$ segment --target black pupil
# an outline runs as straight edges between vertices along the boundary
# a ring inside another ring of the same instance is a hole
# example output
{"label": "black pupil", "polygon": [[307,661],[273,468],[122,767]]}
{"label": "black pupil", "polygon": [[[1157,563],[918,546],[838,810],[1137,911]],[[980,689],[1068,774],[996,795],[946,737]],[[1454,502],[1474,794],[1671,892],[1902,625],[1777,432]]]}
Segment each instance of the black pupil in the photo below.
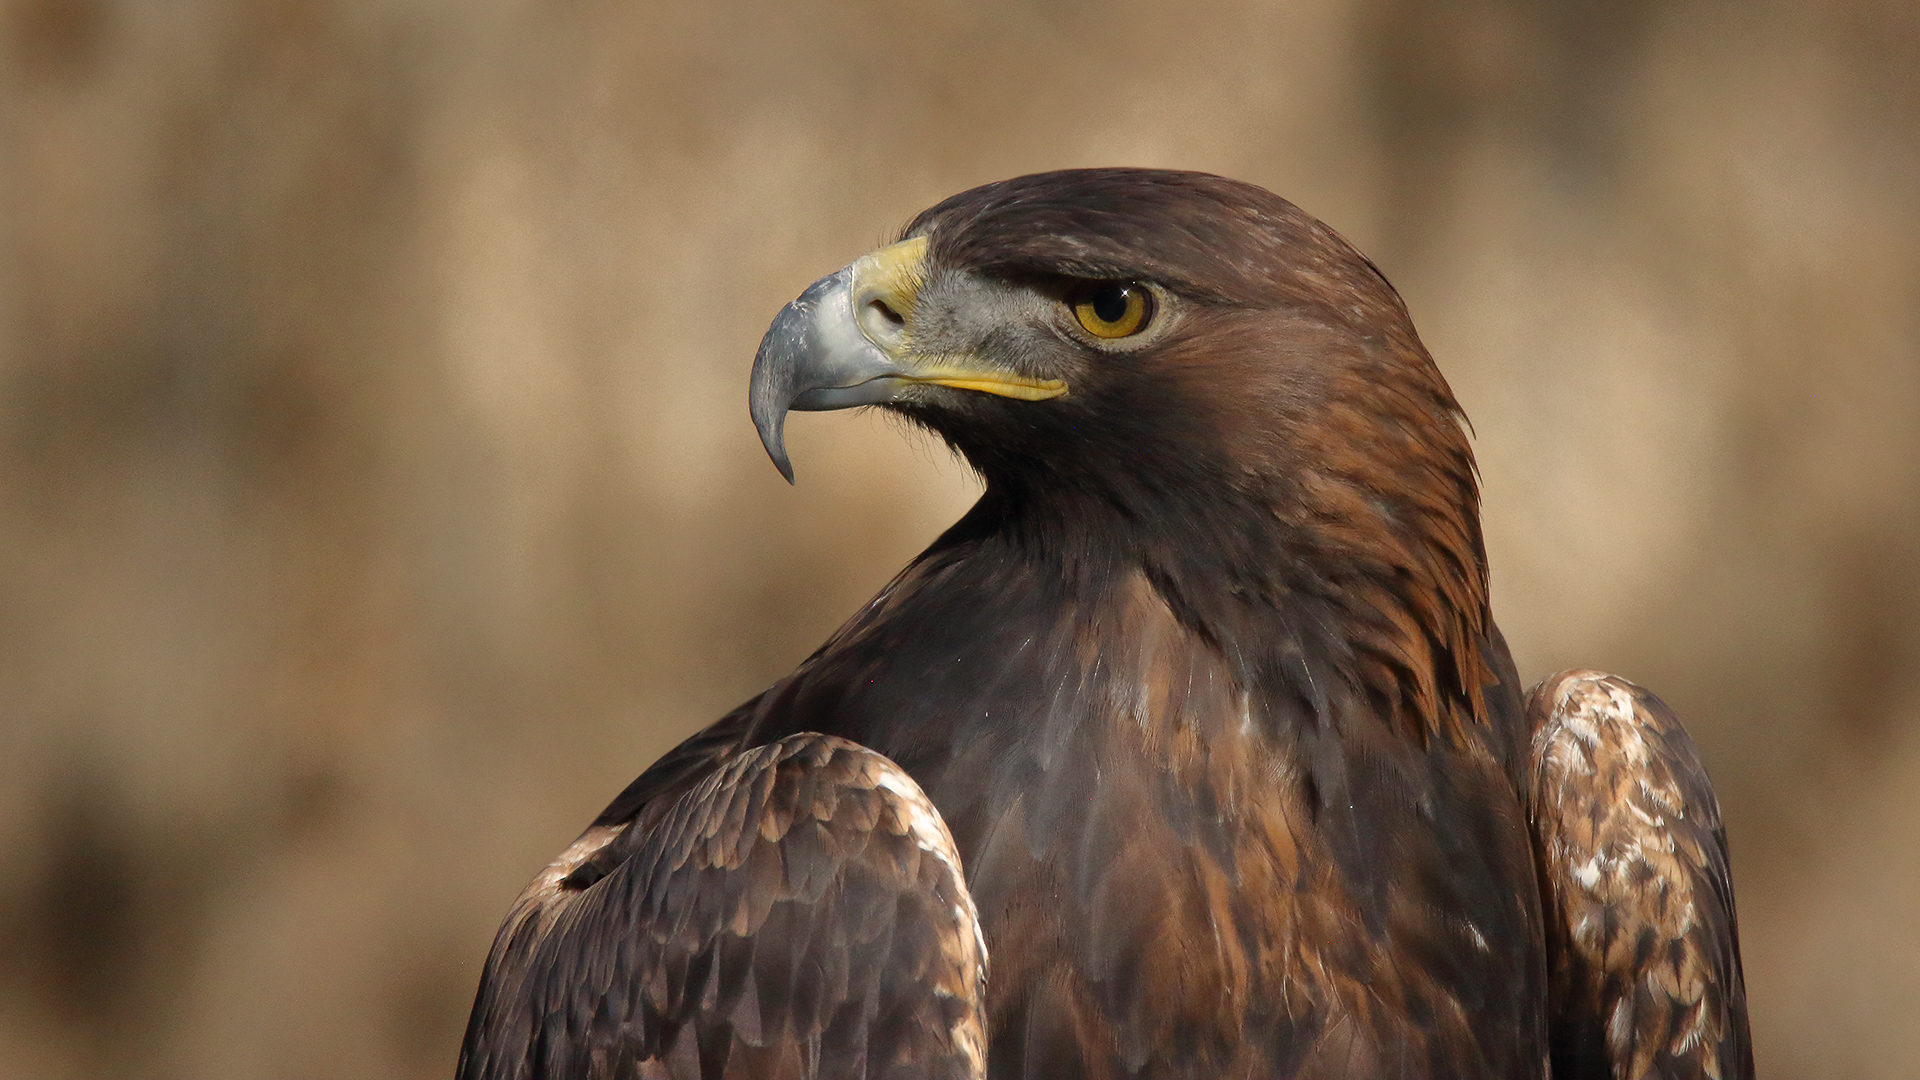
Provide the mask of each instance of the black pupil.
{"label": "black pupil", "polygon": [[1116,323],[1126,317],[1131,290],[1127,285],[1110,284],[1098,287],[1092,296],[1092,309],[1095,316],[1103,322]]}

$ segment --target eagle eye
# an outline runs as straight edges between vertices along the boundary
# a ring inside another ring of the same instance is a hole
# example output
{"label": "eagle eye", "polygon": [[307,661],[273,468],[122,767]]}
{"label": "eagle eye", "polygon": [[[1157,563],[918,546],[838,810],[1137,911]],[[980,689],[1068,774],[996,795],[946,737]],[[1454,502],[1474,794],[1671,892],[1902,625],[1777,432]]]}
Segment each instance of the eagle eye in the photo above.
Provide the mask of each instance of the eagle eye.
{"label": "eagle eye", "polygon": [[1139,334],[1150,322],[1154,306],[1150,292],[1138,283],[1110,281],[1091,283],[1076,291],[1071,302],[1076,319],[1084,330],[1098,338],[1115,339]]}

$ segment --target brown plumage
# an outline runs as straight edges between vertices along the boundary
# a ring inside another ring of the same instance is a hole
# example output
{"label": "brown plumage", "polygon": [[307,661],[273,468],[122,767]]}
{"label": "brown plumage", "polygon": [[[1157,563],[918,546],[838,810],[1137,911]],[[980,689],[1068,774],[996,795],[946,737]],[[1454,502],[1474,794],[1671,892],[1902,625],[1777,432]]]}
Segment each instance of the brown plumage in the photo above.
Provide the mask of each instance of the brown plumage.
{"label": "brown plumage", "polygon": [[[484,1076],[836,1076],[821,1063],[877,1057],[871,1075],[961,1079],[981,1074],[984,1057],[984,943],[951,837],[919,787],[887,759],[841,739],[803,733],[733,755],[675,801],[656,801],[636,816],[604,815],[523,892],[500,930],[461,1063],[462,1074]],[[699,1019],[711,1017],[723,1033],[717,1045]]]}
{"label": "brown plumage", "polygon": [[1680,1075],[1731,1079],[1753,1074],[1732,888],[1718,806],[1690,738],[1663,702],[1626,680],[1595,671],[1568,671],[1546,678],[1529,693],[1527,711],[1533,734],[1530,797],[1547,920],[1556,1060],[1566,1075],[1634,1079]]}
{"label": "brown plumage", "polygon": [[[793,673],[651,767],[520,901],[496,943],[462,1056],[462,1077],[933,1076],[972,1066],[965,1017],[984,1009],[985,1073],[995,1077],[1473,1077],[1750,1075],[1725,855],[1704,773],[1663,707],[1633,693],[1600,724],[1572,690],[1523,709],[1518,678],[1490,614],[1473,461],[1452,396],[1380,271],[1322,224],[1262,189],[1202,174],[1096,169],[1026,177],[965,192],[921,214],[895,244],[810,287],[770,328],[754,370],[753,418],[781,470],[786,410],[881,404],[944,436],[986,479],[981,502]],[[916,780],[949,831],[992,963],[982,1004],[963,993],[965,909],[939,891],[944,855],[902,862],[893,825],[834,835],[832,870],[790,830],[787,805],[752,786],[756,768],[813,791],[839,791],[853,755]],[[852,949],[875,932],[841,897],[892,895],[888,954]],[[698,863],[685,837],[717,830],[760,840]],[[1588,868],[1631,866],[1594,889]],[[779,823],[748,827],[770,805]]]}

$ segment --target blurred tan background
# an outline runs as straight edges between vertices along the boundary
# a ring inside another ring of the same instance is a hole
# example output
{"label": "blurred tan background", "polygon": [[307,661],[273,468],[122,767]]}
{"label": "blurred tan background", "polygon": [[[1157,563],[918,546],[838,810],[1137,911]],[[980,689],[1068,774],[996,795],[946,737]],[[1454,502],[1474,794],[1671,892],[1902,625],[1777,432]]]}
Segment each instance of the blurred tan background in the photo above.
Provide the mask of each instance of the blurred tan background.
{"label": "blurred tan background", "polygon": [[1773,1078],[1920,1076],[1920,196],[1920,7],[1909,0],[1601,0],[1209,2],[649,3],[596,0],[2,0],[0,50],[0,1078],[444,1078],[494,925],[519,887],[658,752],[787,670],[967,504],[973,482],[938,446],[871,415],[798,416],[791,426],[798,489],[767,464],[745,415],[745,379],[759,335],[779,305],[949,192],[1025,171],[1113,163],[1208,169],[1264,184],[1335,224],[1388,270],[1477,425],[1499,612],[1529,679],[1574,663],[1615,668],[1666,695],[1703,744],[1731,826],[1759,1064]]}

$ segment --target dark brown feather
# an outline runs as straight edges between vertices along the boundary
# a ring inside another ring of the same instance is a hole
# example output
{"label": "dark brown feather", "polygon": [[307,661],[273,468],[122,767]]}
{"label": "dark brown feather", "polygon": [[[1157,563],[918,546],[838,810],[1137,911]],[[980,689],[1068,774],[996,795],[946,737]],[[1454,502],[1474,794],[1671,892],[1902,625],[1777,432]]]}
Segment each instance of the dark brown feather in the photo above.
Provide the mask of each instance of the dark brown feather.
{"label": "dark brown feather", "polygon": [[797,734],[738,754],[669,801],[666,813],[643,830],[626,821],[594,825],[522,893],[498,935],[462,1050],[461,1080],[755,1077],[761,1080],[866,1076],[899,1080],[963,1080],[984,1075],[984,944],[950,836],[918,786],[884,758],[839,739]]}

